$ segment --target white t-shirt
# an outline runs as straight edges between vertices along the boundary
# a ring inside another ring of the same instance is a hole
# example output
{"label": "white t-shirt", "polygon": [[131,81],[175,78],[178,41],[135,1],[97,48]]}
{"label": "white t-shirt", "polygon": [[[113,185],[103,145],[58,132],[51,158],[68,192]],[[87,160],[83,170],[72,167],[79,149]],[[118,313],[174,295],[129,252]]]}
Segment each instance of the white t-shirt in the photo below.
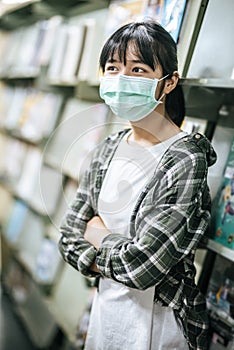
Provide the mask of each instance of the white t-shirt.
{"label": "white t-shirt", "polygon": [[[99,287],[94,297],[85,350],[134,350],[138,349],[145,350],[175,349],[180,350],[188,349],[184,338],[175,321],[172,309],[153,304],[155,286],[143,291],[127,287],[110,279],[100,278]],[[143,147],[136,143],[128,141],[128,134],[122,139],[109,166],[100,191],[98,206],[99,215],[110,232],[122,234],[128,237],[130,218],[138,197],[151,178],[163,154],[173,142],[187,134],[182,131],[175,136],[165,141],[150,147]],[[159,330],[162,336],[158,335]],[[163,339],[166,335],[167,340]]]}
{"label": "white t-shirt", "polygon": [[165,141],[150,147],[143,147],[137,143],[132,141],[128,141],[128,134],[122,139],[110,164],[103,182],[99,197],[98,206],[99,215],[102,219],[105,225],[111,233],[120,233],[126,236],[128,235],[128,230],[131,214],[137,201],[138,197],[146,183],[148,183],[154,172],[163,154],[171,144],[180,138],[186,135],[186,133],[182,132]]}

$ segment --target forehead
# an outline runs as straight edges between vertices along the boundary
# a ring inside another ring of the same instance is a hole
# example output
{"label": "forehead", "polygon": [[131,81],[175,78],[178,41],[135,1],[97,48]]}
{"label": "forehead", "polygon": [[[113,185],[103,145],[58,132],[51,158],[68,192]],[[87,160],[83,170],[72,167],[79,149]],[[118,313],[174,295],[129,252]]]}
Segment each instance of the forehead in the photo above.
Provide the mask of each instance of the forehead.
{"label": "forehead", "polygon": [[149,61],[142,55],[141,51],[136,42],[131,41],[130,40],[124,48],[122,45],[119,45],[114,48],[109,52],[109,56],[107,61],[111,62],[112,61],[119,61],[125,65],[127,61],[131,61],[138,62],[140,63],[149,65]]}
{"label": "forehead", "polygon": [[110,54],[109,59],[109,60],[122,61],[120,62],[127,60],[125,61],[132,60],[144,63],[141,56],[139,54],[136,50],[132,45],[129,45],[126,50],[126,52],[121,52],[117,49]]}

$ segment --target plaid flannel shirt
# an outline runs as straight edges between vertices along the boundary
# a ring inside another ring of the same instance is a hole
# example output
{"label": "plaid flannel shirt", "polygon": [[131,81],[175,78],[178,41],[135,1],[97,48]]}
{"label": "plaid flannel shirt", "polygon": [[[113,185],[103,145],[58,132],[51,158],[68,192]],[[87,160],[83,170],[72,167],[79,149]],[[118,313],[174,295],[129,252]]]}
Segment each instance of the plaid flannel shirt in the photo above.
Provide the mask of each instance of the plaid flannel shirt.
{"label": "plaid flannel shirt", "polygon": [[96,149],[90,166],[83,177],[74,200],[64,218],[60,229],[62,236],[59,243],[60,250],[65,260],[84,275],[89,276],[98,276],[90,271],[91,264],[95,261],[100,272],[100,276],[110,278],[132,288],[145,289],[155,285],[155,302],[159,302],[163,305],[172,307],[177,318],[182,323],[185,336],[191,349],[202,350],[208,349],[208,320],[207,316],[205,298],[199,291],[194,281],[196,271],[193,263],[195,250],[205,235],[210,217],[210,196],[207,184],[207,169],[216,161],[216,155],[209,141],[202,135],[197,133],[186,136],[172,144],[164,154],[151,179],[142,191],[131,217],[130,230],[130,239],[120,234],[111,234],[104,238],[98,251],[82,237],[87,223],[94,215],[98,215],[98,198],[103,180],[109,164],[120,141],[128,130],[110,136]]}

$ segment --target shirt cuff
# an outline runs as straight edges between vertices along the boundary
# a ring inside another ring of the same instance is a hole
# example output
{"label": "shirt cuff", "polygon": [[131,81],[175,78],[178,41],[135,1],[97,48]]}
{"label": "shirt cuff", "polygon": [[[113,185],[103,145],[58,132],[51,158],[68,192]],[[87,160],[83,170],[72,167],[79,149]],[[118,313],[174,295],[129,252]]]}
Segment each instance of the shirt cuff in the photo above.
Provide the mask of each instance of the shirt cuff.
{"label": "shirt cuff", "polygon": [[97,254],[97,250],[92,246],[91,246],[82,253],[79,258],[77,262],[77,266],[79,271],[84,275],[90,277],[94,277],[98,275],[100,275],[99,274],[90,270],[91,267],[94,262],[95,262]]}
{"label": "shirt cuff", "polygon": [[112,261],[111,257],[115,255],[119,256],[119,248],[125,243],[129,243],[129,240],[125,237],[119,234],[108,234],[103,240],[100,247],[97,252],[96,259],[96,264],[100,272],[104,277],[111,278],[113,279],[112,266]]}

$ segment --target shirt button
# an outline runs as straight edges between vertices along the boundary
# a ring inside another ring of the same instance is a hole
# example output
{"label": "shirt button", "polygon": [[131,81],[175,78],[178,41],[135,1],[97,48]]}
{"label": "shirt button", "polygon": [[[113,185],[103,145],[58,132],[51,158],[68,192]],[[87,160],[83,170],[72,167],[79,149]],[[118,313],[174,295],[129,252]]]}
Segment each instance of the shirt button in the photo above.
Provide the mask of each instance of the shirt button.
{"label": "shirt button", "polygon": [[195,136],[196,139],[200,139],[201,135],[197,134]]}

